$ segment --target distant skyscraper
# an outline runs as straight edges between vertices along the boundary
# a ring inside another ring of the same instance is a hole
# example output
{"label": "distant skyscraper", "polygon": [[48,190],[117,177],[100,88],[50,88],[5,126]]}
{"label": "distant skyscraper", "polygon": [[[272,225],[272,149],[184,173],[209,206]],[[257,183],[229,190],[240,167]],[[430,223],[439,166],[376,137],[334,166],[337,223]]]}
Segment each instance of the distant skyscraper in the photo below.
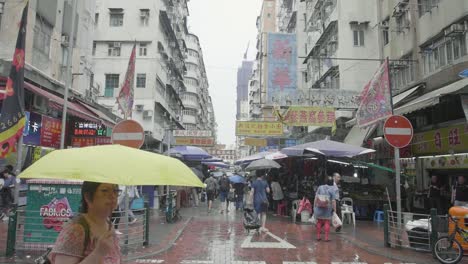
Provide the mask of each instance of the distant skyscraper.
{"label": "distant skyscraper", "polygon": [[236,105],[237,107],[236,114],[236,118],[238,121],[241,117],[241,101],[247,101],[248,99],[248,86],[250,78],[251,78],[253,66],[253,61],[250,61],[244,60],[241,67],[239,69],[238,67],[237,76],[237,101]]}

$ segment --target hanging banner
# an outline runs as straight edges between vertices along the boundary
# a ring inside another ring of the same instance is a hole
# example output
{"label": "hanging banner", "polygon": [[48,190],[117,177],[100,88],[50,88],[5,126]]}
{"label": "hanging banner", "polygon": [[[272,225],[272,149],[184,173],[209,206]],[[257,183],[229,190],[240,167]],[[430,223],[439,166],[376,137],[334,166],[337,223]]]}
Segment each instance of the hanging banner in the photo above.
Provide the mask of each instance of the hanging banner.
{"label": "hanging banner", "polygon": [[23,143],[26,145],[30,145],[39,146],[41,142],[40,137],[41,139],[42,123],[42,115],[32,112],[26,112],[27,121],[23,135]]}
{"label": "hanging banner", "polygon": [[267,146],[267,140],[263,138],[245,138],[244,141],[244,145],[249,146],[255,146],[262,147]]}
{"label": "hanging banner", "polygon": [[468,121],[468,95],[461,95],[461,100],[462,106],[464,110],[466,120]]}
{"label": "hanging banner", "polygon": [[283,121],[286,125],[291,126],[310,126],[333,127],[335,124],[335,108],[306,107],[296,106],[291,106],[283,117]]}
{"label": "hanging banner", "polygon": [[208,138],[202,137],[204,138],[192,137],[174,137],[175,140],[174,145],[180,145],[199,146],[213,146],[214,144],[214,138]]}
{"label": "hanging banner", "polygon": [[380,67],[373,77],[365,87],[362,93],[359,107],[356,114],[357,123],[360,128],[369,126],[392,115],[392,102],[390,88],[389,65],[387,59]]}
{"label": "hanging banner", "polygon": [[453,126],[425,132],[416,134],[414,135],[412,143],[412,153],[415,155],[440,154],[444,154],[462,152],[466,152],[468,149],[468,124],[463,124],[461,125]]}
{"label": "hanging banner", "polygon": [[211,137],[212,135],[212,131],[208,130],[174,130],[173,132],[173,136],[178,137]]}
{"label": "hanging banner", "polygon": [[268,33],[267,58],[267,65],[268,69],[267,74],[267,104],[276,105],[287,105],[288,102],[296,103],[298,99],[297,88],[297,55],[296,34],[272,33]]}
{"label": "hanging banner", "polygon": [[279,136],[283,135],[283,124],[280,122],[267,122],[257,121],[259,122],[253,121],[236,121],[236,136]]}

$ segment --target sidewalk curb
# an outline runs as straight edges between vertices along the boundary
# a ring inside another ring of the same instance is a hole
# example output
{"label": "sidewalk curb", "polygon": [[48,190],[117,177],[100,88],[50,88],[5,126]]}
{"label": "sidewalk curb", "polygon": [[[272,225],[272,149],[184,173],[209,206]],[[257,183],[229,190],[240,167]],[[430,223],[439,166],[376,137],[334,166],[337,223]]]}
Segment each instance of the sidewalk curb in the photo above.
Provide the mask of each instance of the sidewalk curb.
{"label": "sidewalk curb", "polygon": [[[422,262],[418,261],[414,261],[414,259],[408,260],[408,258],[404,258],[396,256],[395,256],[389,252],[387,252],[387,248],[383,250],[375,249],[371,249],[370,247],[366,247],[363,243],[354,241],[355,240],[348,238],[346,235],[342,234],[338,236],[340,237],[344,240],[369,253],[392,259],[403,262],[407,262],[422,263],[427,263],[427,260],[422,260]],[[392,249],[393,248],[388,248],[388,249]],[[438,262],[433,262],[436,263]]]}
{"label": "sidewalk curb", "polygon": [[141,255],[137,256],[132,256],[128,258],[125,258],[124,262],[136,260],[144,258],[152,257],[159,254],[169,250],[173,247],[175,243],[180,237],[184,231],[185,229],[192,220],[194,216],[190,216],[185,222],[180,230],[178,231],[177,232],[176,236],[172,239],[170,241],[167,246],[159,250],[155,251],[151,253]]}

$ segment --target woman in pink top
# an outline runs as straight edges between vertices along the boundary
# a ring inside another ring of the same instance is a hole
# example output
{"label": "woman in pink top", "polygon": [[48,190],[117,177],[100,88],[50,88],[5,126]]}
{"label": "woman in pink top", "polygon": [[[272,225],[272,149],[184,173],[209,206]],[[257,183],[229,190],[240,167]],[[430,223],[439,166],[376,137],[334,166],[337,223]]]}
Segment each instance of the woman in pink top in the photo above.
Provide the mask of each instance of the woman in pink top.
{"label": "woman in pink top", "polygon": [[116,264],[121,263],[121,256],[118,238],[116,236],[109,219],[117,205],[117,199],[119,192],[118,185],[92,182],[84,182],[82,188],[82,197],[81,214],[78,219],[70,223],[61,231],[49,256],[52,263],[67,264],[92,264]]}

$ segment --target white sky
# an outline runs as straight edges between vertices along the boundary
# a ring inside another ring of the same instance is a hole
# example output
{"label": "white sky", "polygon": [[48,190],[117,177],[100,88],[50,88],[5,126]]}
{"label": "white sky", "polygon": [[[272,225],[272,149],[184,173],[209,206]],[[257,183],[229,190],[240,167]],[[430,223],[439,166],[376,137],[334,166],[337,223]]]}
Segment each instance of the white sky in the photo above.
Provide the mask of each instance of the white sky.
{"label": "white sky", "polygon": [[188,19],[189,31],[197,35],[200,40],[203,52],[205,65],[210,86],[209,91],[213,101],[215,115],[218,126],[218,143],[230,145],[235,143],[236,90],[237,80],[237,68],[241,65],[248,41],[250,41],[249,55],[248,59],[253,60],[257,49],[255,48],[257,31],[256,26],[256,19],[260,12],[262,0],[190,0],[188,4],[190,15]]}

